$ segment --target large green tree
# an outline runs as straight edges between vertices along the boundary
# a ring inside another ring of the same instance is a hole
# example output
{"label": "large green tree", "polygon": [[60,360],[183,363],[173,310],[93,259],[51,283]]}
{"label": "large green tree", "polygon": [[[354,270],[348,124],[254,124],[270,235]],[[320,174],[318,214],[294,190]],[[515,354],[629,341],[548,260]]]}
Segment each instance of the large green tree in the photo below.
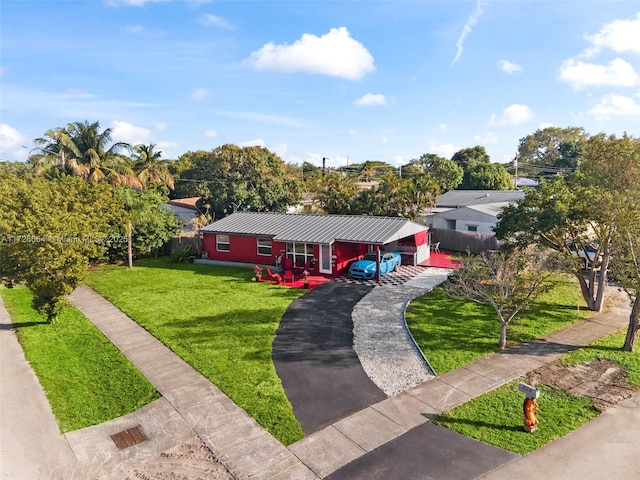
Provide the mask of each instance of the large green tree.
{"label": "large green tree", "polygon": [[612,239],[610,272],[616,282],[630,295],[632,307],[626,339],[622,349],[630,351],[634,350],[640,322],[640,306],[638,300],[640,289],[640,139],[625,134],[621,137],[599,134],[591,137],[582,144],[582,160],[577,181],[589,188],[595,193],[588,198],[590,209],[600,214],[599,222],[612,225]]}
{"label": "large green tree", "polygon": [[492,163],[472,163],[464,172],[463,179],[458,188],[468,190],[510,190],[514,188],[512,177],[503,165]]}
{"label": "large green tree", "polygon": [[8,282],[24,282],[34,295],[34,307],[51,321],[55,318],[61,309],[65,298],[86,276],[89,262],[103,257],[109,244],[118,236],[118,221],[124,214],[123,207],[116,199],[111,188],[105,184],[86,183],[79,179],[68,176],[58,180],[9,175],[0,177],[0,266],[4,280]]}
{"label": "large green tree", "polygon": [[545,127],[520,139],[518,149],[518,169],[526,175],[539,176],[548,178],[558,174],[566,174],[573,173],[578,167],[580,163],[582,142],[586,140],[588,136],[582,127],[569,127],[565,128],[553,127]]}
{"label": "large green tree", "polygon": [[451,160],[466,170],[475,163],[490,163],[491,161],[490,157],[486,151],[485,147],[480,145],[469,148],[465,148],[458,151],[452,156]]}
{"label": "large green tree", "polygon": [[265,148],[254,146],[244,147],[228,144],[216,148],[210,152],[200,151],[187,153],[191,166],[182,172],[176,187],[176,195],[185,197],[202,196],[201,202],[210,206],[210,211],[218,219],[238,210],[282,212],[289,206],[298,204],[302,197],[303,187],[300,177],[295,178],[287,175],[284,162],[279,156]]}
{"label": "large green tree", "polygon": [[[558,177],[552,181],[542,181],[539,187],[527,191],[524,198],[505,207],[499,215],[495,230],[497,238],[509,241],[521,249],[533,244],[554,250],[561,255],[566,269],[578,279],[584,299],[589,309],[596,311],[601,310],[606,284],[606,276],[611,250],[611,240],[614,228],[603,213],[596,208],[592,208],[591,199],[596,193],[591,189],[574,183],[570,184],[562,177]],[[593,261],[585,262],[585,257]],[[587,272],[583,269],[586,262]]]}
{"label": "large green tree", "polygon": [[[419,158],[410,161],[410,166],[419,168],[421,174],[430,175],[432,183],[437,184],[440,192],[445,192],[456,188],[462,180],[464,171],[462,167],[452,160],[447,159],[434,154],[424,154]],[[403,168],[403,177],[405,177],[405,172]]]}

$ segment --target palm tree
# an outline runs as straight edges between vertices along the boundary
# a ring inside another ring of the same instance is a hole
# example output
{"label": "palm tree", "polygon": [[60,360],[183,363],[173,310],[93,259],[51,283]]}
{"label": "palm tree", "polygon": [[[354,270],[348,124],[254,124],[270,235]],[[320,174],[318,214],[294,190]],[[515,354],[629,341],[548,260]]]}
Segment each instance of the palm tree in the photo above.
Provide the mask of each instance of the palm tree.
{"label": "palm tree", "polygon": [[161,183],[174,190],[174,179],[169,170],[166,161],[161,159],[162,150],[155,150],[156,144],[151,144],[147,145],[141,144],[137,144],[133,149],[132,155],[134,172],[136,173],[138,179],[142,185],[147,185],[151,183]]}
{"label": "palm tree", "polygon": [[38,170],[57,168],[63,171],[80,177],[87,181],[107,181],[114,185],[124,185],[139,188],[143,186],[130,167],[128,158],[118,153],[123,150],[130,150],[130,146],[123,142],[117,142],[108,147],[111,140],[112,129],[108,128],[100,132],[99,122],[90,123],[86,121],[70,123],[65,127],[47,131],[44,138],[34,140],[37,146],[35,154],[30,156],[30,160]]}

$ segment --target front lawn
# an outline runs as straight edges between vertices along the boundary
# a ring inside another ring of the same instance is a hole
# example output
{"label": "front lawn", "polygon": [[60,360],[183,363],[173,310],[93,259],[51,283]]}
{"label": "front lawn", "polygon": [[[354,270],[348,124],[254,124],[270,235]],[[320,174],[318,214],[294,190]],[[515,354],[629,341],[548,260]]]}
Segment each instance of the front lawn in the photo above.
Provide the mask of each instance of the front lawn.
{"label": "front lawn", "polygon": [[150,332],[207,378],[286,446],[302,438],[303,432],[293,413],[271,358],[271,346],[281,318],[292,301],[305,291],[271,284],[252,282],[253,273],[250,269],[174,263],[166,259],[151,259],[138,262],[133,269],[116,266],[103,266],[90,273],[87,283]]}
{"label": "front lawn", "polygon": [[[437,373],[444,373],[469,363],[485,355],[498,351],[499,323],[492,307],[449,297],[443,287],[438,287],[414,300],[407,309],[406,317],[409,328],[419,346]],[[542,296],[526,311],[519,314],[509,325],[507,336],[508,346],[541,337],[553,331],[569,325],[587,317],[593,313],[577,307],[585,305],[577,282],[568,276],[557,276],[554,280],[554,288]]]}
{"label": "front lawn", "polygon": [[101,423],[132,412],[158,398],[158,392],[103,334],[85,317],[76,308],[66,307],[53,324],[46,324],[46,318],[36,313],[31,306],[32,294],[26,287],[20,286],[10,289],[0,286],[0,294],[17,330],[17,335],[26,357],[44,389],[61,431],[66,432]]}
{"label": "front lawn", "polygon": [[523,455],[536,449],[557,438],[565,435],[598,416],[599,412],[590,398],[572,396],[564,392],[541,385],[537,386],[541,391],[541,396],[537,401],[539,426],[537,430],[531,433],[524,430],[523,423],[523,404],[524,396],[517,388],[519,381],[515,380],[492,391],[473,399],[458,407],[435,418],[434,422],[462,434],[492,445]]}

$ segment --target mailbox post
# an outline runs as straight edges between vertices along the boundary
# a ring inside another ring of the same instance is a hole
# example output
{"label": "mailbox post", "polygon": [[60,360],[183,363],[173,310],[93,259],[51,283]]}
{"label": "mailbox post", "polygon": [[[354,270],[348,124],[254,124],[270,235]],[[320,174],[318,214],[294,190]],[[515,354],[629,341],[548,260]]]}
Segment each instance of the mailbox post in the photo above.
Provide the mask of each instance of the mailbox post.
{"label": "mailbox post", "polygon": [[523,406],[524,424],[525,431],[532,432],[536,430],[538,426],[538,420],[535,413],[538,409],[537,403],[536,399],[541,395],[539,390],[529,385],[523,383],[519,383],[518,390],[525,395]]}

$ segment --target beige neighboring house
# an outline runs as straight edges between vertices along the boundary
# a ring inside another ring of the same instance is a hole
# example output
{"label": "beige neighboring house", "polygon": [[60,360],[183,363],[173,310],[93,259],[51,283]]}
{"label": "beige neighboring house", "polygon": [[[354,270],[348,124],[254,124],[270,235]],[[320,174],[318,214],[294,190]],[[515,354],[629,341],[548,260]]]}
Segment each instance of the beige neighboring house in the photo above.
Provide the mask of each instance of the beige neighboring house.
{"label": "beige neighboring house", "polygon": [[176,217],[180,221],[184,224],[183,231],[188,232],[192,232],[194,229],[193,220],[201,214],[196,205],[201,198],[202,197],[188,197],[190,198],[185,198],[169,200],[166,204],[169,209]]}
{"label": "beige neighboring house", "polygon": [[464,232],[474,232],[493,235],[493,228],[497,223],[497,216],[510,202],[524,198],[525,192],[517,190],[502,191],[488,190],[453,190],[445,193],[439,197],[436,207],[425,218],[425,224],[434,229],[446,229]]}

